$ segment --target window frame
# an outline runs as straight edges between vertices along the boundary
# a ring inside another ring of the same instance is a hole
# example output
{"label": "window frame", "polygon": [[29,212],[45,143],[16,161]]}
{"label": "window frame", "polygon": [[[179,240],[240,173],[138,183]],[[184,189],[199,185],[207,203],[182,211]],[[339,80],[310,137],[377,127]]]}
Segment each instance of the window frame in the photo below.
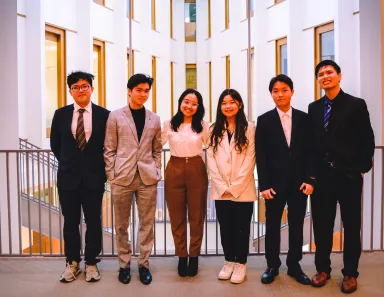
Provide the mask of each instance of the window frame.
{"label": "window frame", "polygon": [[287,45],[287,37],[282,37],[284,38],[277,39],[276,42],[276,75],[281,74],[282,74],[282,69],[281,52],[281,48],[283,45]]}
{"label": "window frame", "polygon": [[152,56],[152,76],[154,80],[153,84],[152,85],[152,112],[156,113],[157,109],[157,97],[156,76],[157,72],[156,63],[157,65],[156,57],[154,56]]}
{"label": "window frame", "polygon": [[229,89],[230,87],[230,55],[229,55],[225,57],[225,61],[226,77],[226,89]]}
{"label": "window frame", "polygon": [[93,0],[93,2],[99,5],[104,6],[105,6],[105,0]]}
{"label": "window frame", "polygon": [[[185,73],[187,73],[187,69],[195,69],[196,73],[196,88],[194,89],[197,89],[197,65],[195,64],[191,64],[187,63],[189,64],[185,64]],[[187,86],[187,76],[185,81],[186,83]]]}
{"label": "window frame", "polygon": [[96,104],[102,107],[106,108],[106,75],[105,70],[106,72],[105,59],[105,42],[97,39],[93,39],[93,52],[95,52],[95,50],[99,52],[98,59],[98,101]]}
{"label": "window frame", "polygon": [[[186,42],[196,42],[196,35],[193,37],[189,37],[185,36],[185,43]],[[184,0],[184,18],[185,20],[185,4],[187,3],[196,4],[196,0]],[[184,35],[185,35],[185,31],[186,23],[184,20]]]}

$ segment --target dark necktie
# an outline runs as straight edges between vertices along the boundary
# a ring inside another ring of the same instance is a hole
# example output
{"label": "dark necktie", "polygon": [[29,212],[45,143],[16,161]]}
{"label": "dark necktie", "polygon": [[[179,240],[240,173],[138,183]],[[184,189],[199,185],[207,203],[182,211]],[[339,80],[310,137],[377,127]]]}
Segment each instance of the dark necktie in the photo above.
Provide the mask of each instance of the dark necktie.
{"label": "dark necktie", "polygon": [[79,114],[78,121],[77,120],[76,139],[77,143],[80,150],[83,151],[87,143],[85,135],[84,125],[84,121],[83,114],[85,111],[85,109],[80,109],[78,110]]}
{"label": "dark necktie", "polygon": [[325,105],[324,118],[324,127],[326,131],[328,129],[329,121],[331,113],[332,102],[331,102],[328,100]]}

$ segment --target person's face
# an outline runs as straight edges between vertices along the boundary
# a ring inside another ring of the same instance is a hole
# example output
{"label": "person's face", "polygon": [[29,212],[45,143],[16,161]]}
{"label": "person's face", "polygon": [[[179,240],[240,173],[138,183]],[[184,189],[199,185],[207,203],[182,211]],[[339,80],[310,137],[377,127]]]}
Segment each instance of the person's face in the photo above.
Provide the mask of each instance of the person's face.
{"label": "person's face", "polygon": [[229,117],[235,117],[241,107],[241,104],[237,101],[233,99],[231,95],[226,95],[223,100],[221,104],[221,110],[224,115],[228,118]]}
{"label": "person's face", "polygon": [[290,106],[291,98],[293,96],[294,92],[287,84],[283,82],[277,81],[274,85],[271,92],[271,95],[276,105],[280,110],[285,111],[289,110]]}
{"label": "person's face", "polygon": [[128,94],[130,98],[130,102],[134,105],[139,106],[143,106],[148,99],[149,97],[150,91],[150,87],[148,83],[143,83],[139,84],[135,87],[132,90],[128,89]]}
{"label": "person's face", "polygon": [[90,86],[90,85],[87,80],[81,79],[79,81],[74,84],[72,84],[69,92],[77,104],[82,107],[86,107],[89,103],[91,99],[91,96],[93,92],[94,88]]}
{"label": "person's face", "polygon": [[181,103],[180,108],[181,111],[185,117],[191,117],[197,112],[198,108],[198,99],[196,95],[192,93],[190,93],[185,96]]}
{"label": "person's face", "polygon": [[320,87],[326,91],[326,90],[334,88],[339,86],[342,77],[341,73],[338,74],[333,66],[329,65],[327,65],[320,68],[317,77]]}

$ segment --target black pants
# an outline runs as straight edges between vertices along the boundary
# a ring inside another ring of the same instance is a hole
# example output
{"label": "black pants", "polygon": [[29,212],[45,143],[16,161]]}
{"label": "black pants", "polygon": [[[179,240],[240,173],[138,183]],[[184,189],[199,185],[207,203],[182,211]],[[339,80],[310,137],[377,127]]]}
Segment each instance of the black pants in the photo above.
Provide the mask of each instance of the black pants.
{"label": "black pants", "polygon": [[302,193],[299,189],[293,189],[284,193],[278,193],[272,200],[265,200],[266,204],[266,225],[265,248],[265,252],[268,268],[274,268],[278,269],[281,265],[281,261],[279,256],[280,252],[280,240],[282,215],[286,204],[288,205],[289,244],[289,249],[286,263],[289,270],[293,272],[301,269],[299,262],[302,258],[303,236],[303,231],[304,219],[306,211],[307,201],[307,196]]}
{"label": "black pants", "polygon": [[228,200],[215,200],[216,214],[220,226],[221,242],[223,248],[226,261],[233,262],[237,262],[241,264],[246,264],[249,250],[250,225],[253,212],[253,202],[236,202]]}
{"label": "black pants", "polygon": [[81,240],[80,235],[81,207],[83,208],[84,217],[87,229],[85,235],[85,263],[92,266],[100,261],[96,257],[100,254],[102,241],[101,209],[104,190],[90,190],[82,184],[75,190],[65,190],[60,188],[58,189],[60,202],[63,216],[64,216],[64,225],[63,230],[66,261],[70,263],[73,261],[80,262],[81,260],[80,254]]}
{"label": "black pants", "polygon": [[359,173],[352,179],[346,176],[337,169],[323,167],[318,170],[317,181],[317,185],[311,200],[315,242],[316,246],[315,263],[317,271],[331,273],[331,265],[330,254],[332,250],[334,227],[337,205],[339,202],[344,231],[344,256],[343,254],[344,266],[342,272],[344,276],[349,276],[358,277],[358,264],[361,253],[361,242],[360,238],[361,220],[361,204],[362,178]]}

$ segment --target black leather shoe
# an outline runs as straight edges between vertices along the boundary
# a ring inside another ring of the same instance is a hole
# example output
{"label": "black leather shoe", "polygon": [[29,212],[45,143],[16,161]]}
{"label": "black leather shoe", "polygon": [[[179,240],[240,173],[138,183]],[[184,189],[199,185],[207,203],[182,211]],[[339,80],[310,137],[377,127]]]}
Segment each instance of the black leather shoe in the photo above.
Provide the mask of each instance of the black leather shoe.
{"label": "black leather shoe", "polygon": [[305,285],[309,285],[311,284],[311,280],[308,277],[304,272],[299,270],[300,271],[292,272],[288,270],[287,274],[293,278],[298,282],[301,284]]}
{"label": "black leather shoe", "polygon": [[198,271],[198,257],[191,257],[189,258],[188,271],[188,276],[190,276],[192,277],[197,275]]}
{"label": "black leather shoe", "polygon": [[279,273],[279,269],[273,268],[267,268],[267,269],[263,274],[261,278],[261,282],[264,284],[268,284],[272,283],[275,279],[275,278]]}
{"label": "black leather shoe", "polygon": [[120,282],[124,284],[128,284],[129,283],[131,279],[131,275],[130,268],[120,268],[119,273],[119,274],[118,278]]}
{"label": "black leather shoe", "polygon": [[148,268],[141,266],[143,267],[139,267],[139,271],[140,279],[141,283],[145,285],[149,285],[152,281],[152,276]]}
{"label": "black leather shoe", "polygon": [[188,272],[187,270],[188,268],[188,257],[179,257],[178,268],[178,275],[181,277],[186,277]]}

